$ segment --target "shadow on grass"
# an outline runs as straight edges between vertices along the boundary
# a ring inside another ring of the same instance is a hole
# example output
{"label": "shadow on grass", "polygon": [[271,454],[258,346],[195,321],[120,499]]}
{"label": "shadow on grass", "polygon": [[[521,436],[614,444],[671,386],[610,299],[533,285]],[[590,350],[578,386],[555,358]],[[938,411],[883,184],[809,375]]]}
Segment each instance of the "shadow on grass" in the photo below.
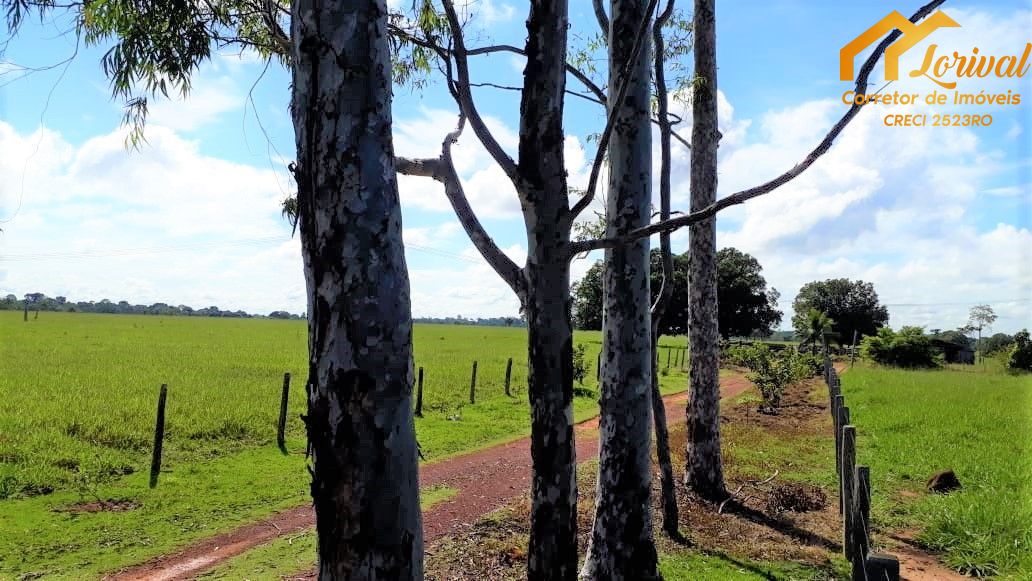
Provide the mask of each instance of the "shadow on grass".
{"label": "shadow on grass", "polygon": [[726,505],[725,512],[736,514],[750,521],[775,530],[792,538],[802,544],[819,547],[832,552],[838,552],[842,551],[842,545],[838,542],[823,537],[810,531],[800,528],[794,524],[771,516],[757,510],[741,504],[735,501],[731,501]]}
{"label": "shadow on grass", "polygon": [[773,581],[777,581],[779,578],[771,573],[768,569],[760,567],[749,561],[736,558],[725,553],[717,552],[712,553],[706,553],[711,556],[718,558],[737,568],[749,571],[765,579]]}

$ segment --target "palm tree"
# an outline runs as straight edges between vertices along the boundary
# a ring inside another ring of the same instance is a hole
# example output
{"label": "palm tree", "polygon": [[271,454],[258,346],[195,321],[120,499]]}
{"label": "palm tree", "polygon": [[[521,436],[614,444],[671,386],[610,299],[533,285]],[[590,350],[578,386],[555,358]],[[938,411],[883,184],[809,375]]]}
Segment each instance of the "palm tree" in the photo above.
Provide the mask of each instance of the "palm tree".
{"label": "palm tree", "polygon": [[804,343],[809,342],[812,346],[812,352],[816,355],[818,343],[824,344],[826,336],[832,332],[832,328],[835,323],[826,313],[814,308],[810,308],[806,315],[806,324],[804,332]]}

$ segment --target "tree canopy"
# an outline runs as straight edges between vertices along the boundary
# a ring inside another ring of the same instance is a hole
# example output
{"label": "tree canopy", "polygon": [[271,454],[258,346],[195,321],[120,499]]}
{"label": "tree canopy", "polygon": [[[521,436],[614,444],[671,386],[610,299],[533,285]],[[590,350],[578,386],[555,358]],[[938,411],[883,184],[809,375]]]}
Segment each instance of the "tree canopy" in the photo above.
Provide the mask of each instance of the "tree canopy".
{"label": "tree canopy", "polygon": [[831,339],[843,344],[851,342],[855,331],[859,337],[873,335],[889,321],[887,307],[881,305],[872,283],[839,278],[807,283],[800,290],[793,303],[795,314],[791,320],[798,336],[807,336],[809,327],[807,315],[812,308],[825,314],[833,320]]}
{"label": "tree canopy", "polygon": [[769,335],[782,319],[782,312],[777,309],[777,304],[780,294],[775,288],[768,289],[762,273],[762,267],[755,257],[731,247],[720,249],[717,255],[718,279],[718,322],[721,336],[725,338],[736,336]]}
{"label": "tree canopy", "polygon": [[[721,335],[726,338],[734,336],[769,335],[782,318],[782,313],[776,308],[779,295],[776,289],[768,288],[762,273],[762,267],[753,256],[733,248],[724,248],[717,253],[718,281],[718,318]],[[596,330],[602,329],[602,262],[598,261],[590,268],[581,281],[574,286],[574,315],[577,328]],[[688,252],[674,256],[674,274],[671,281],[673,291],[670,302],[660,327],[660,333],[666,335],[684,335],[687,331],[689,297]],[[651,295],[654,302],[662,284],[659,249],[653,249],[651,253]]]}

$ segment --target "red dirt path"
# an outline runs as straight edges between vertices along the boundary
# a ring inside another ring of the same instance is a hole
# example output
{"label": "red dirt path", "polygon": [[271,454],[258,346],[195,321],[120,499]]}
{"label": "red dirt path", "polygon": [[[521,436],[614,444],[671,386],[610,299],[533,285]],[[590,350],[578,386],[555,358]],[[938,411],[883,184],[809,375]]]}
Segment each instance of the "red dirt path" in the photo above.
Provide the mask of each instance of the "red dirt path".
{"label": "red dirt path", "polygon": [[[428,542],[441,537],[482,515],[501,507],[531,487],[530,439],[525,438],[419,467],[421,486],[442,485],[457,489],[458,493],[448,500],[437,504],[423,514],[424,539]],[[314,512],[309,504],[275,514],[265,519],[201,541],[172,554],[160,556],[144,563],[110,574],[105,578],[119,581],[188,579],[252,548],[270,542],[276,538],[314,527]],[[599,441],[592,433],[598,426],[598,417],[576,424],[576,457],[581,461],[597,457]],[[685,418],[684,404],[688,397],[687,391],[665,397],[668,424],[683,422]],[[725,398],[739,395],[752,384],[739,375],[720,379],[721,396]]]}

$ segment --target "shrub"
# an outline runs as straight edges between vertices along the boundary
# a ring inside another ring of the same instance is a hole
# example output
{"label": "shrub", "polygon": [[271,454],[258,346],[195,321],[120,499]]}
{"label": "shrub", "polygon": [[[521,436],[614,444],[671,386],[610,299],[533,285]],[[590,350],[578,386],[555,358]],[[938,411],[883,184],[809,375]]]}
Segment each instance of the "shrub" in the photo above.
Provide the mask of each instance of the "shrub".
{"label": "shrub", "polygon": [[798,375],[800,379],[803,379],[822,375],[824,367],[823,358],[818,355],[807,353],[798,353],[793,351],[792,354],[798,367]]}
{"label": "shrub", "polygon": [[1030,341],[1030,335],[1027,330],[1023,330],[1015,334],[1014,338],[1014,342],[1007,365],[1009,369],[1017,371],[1017,370],[1032,371],[1032,341]]}
{"label": "shrub", "polygon": [[752,371],[748,376],[760,392],[764,401],[760,410],[769,413],[777,413],[785,388],[792,383],[820,374],[822,369],[820,358],[812,355],[803,355],[792,349],[774,350],[764,344],[752,344],[754,345],[733,347],[729,349],[729,356]]}
{"label": "shrub", "polygon": [[582,385],[587,371],[585,356],[586,348],[584,344],[575,345],[573,352],[573,379]]}
{"label": "shrub", "polygon": [[861,356],[878,363],[891,366],[911,368],[920,367],[936,367],[938,354],[929,337],[924,334],[923,328],[914,326],[905,326],[896,332],[887,327],[880,328],[876,335],[864,337],[860,347]]}
{"label": "shrub", "polygon": [[724,350],[723,361],[728,364],[744,367],[749,367],[749,362],[755,353],[755,344],[751,345],[730,345]]}

